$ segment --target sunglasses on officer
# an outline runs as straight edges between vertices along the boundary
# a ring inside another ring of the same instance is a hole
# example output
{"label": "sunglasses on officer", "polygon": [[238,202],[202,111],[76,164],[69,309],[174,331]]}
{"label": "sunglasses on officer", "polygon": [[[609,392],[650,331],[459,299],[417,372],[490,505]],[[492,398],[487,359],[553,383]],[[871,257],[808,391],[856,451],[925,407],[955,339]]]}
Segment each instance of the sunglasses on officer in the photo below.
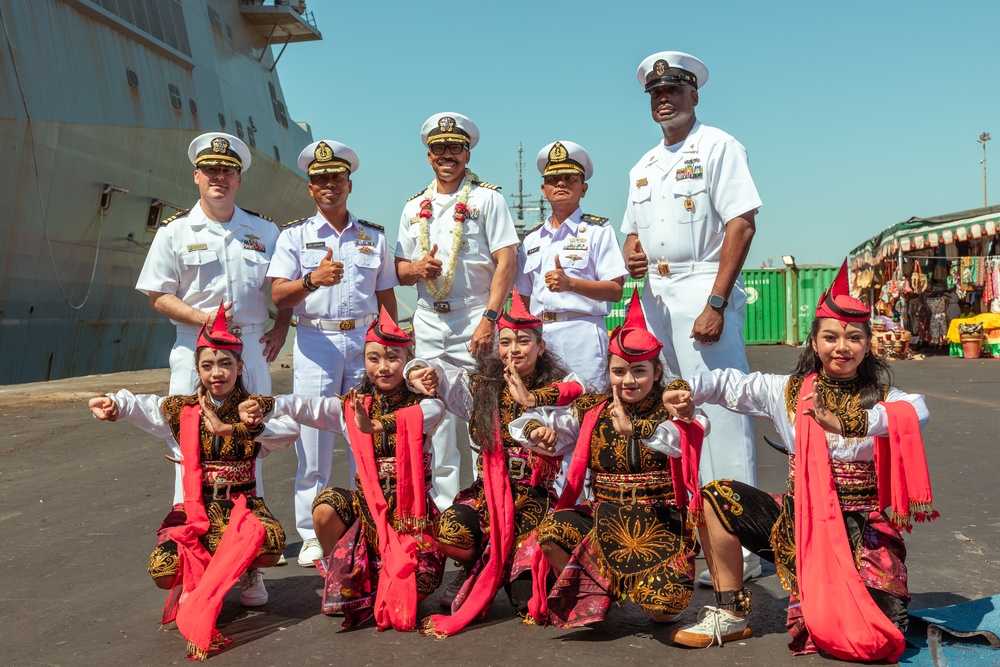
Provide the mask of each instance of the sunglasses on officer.
{"label": "sunglasses on officer", "polygon": [[447,152],[453,155],[459,155],[462,151],[467,150],[467,145],[463,143],[437,143],[429,145],[430,152],[437,156],[443,155]]}

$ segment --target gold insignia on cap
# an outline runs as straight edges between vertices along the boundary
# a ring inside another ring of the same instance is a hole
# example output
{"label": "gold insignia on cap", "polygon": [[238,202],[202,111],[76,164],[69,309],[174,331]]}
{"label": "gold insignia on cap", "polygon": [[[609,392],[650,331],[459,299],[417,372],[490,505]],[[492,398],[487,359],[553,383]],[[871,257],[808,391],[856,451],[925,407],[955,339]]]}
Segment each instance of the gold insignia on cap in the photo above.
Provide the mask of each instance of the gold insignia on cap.
{"label": "gold insignia on cap", "polygon": [[449,116],[444,116],[439,119],[438,124],[439,130],[442,132],[450,132],[454,129],[455,125],[455,119]]}
{"label": "gold insignia on cap", "polygon": [[228,152],[230,145],[229,141],[223,137],[217,137],[212,140],[211,145],[213,152],[217,154],[223,155]]}
{"label": "gold insignia on cap", "polygon": [[321,141],[316,148],[314,152],[314,157],[316,161],[325,162],[332,160],[334,156],[334,153],[327,143]]}
{"label": "gold insignia on cap", "polygon": [[665,60],[661,59],[654,62],[654,71],[656,74],[661,76],[665,74],[668,64]]}
{"label": "gold insignia on cap", "polygon": [[568,158],[568,152],[564,146],[560,142],[556,142],[550,150],[548,156],[548,160],[551,162],[562,162]]}

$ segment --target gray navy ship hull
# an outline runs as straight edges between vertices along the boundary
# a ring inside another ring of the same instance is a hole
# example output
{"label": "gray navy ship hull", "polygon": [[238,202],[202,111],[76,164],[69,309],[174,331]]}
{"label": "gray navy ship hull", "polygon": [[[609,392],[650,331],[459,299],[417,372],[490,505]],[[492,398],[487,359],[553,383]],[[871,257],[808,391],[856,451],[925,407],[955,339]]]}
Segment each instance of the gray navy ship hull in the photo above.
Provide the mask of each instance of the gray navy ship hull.
{"label": "gray navy ship hull", "polygon": [[[308,215],[314,209],[293,160],[312,137],[307,126],[289,122],[273,65],[269,33],[284,34],[278,22],[308,23],[297,9],[231,1],[160,0],[0,0],[0,143],[4,148],[0,195],[0,385],[81,375],[166,366],[175,331],[171,323],[149,307],[147,297],[133,289],[159,221],[198,200],[186,148],[196,134],[220,129],[247,137],[254,146],[252,167],[245,173],[236,204],[280,221]],[[270,26],[261,9],[278,12]]]}

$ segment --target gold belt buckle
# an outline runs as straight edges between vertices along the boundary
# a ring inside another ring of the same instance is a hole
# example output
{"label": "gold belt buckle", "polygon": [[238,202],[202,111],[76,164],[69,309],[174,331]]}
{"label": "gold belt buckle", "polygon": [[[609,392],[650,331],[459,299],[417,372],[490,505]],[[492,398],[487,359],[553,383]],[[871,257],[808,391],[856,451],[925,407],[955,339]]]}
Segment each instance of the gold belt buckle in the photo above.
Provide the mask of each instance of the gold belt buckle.
{"label": "gold belt buckle", "polygon": [[341,331],[350,331],[355,329],[355,320],[351,319],[352,320],[341,320],[339,327]]}
{"label": "gold belt buckle", "polygon": [[523,457],[513,456],[508,458],[508,464],[509,474],[511,479],[517,481],[523,480],[527,475],[528,469],[527,462]]}
{"label": "gold belt buckle", "polygon": [[543,322],[553,322],[557,321],[558,317],[558,313],[552,312],[544,312],[542,316]]}
{"label": "gold belt buckle", "polygon": [[619,499],[622,504],[629,504],[636,505],[636,496],[639,485],[636,483],[620,483],[619,490]]}
{"label": "gold belt buckle", "polygon": [[665,260],[660,260],[657,264],[657,271],[660,276],[665,276],[670,274],[669,262]]}
{"label": "gold belt buckle", "polygon": [[432,303],[433,310],[438,313],[447,313],[451,311],[450,303],[446,301],[438,301]]}

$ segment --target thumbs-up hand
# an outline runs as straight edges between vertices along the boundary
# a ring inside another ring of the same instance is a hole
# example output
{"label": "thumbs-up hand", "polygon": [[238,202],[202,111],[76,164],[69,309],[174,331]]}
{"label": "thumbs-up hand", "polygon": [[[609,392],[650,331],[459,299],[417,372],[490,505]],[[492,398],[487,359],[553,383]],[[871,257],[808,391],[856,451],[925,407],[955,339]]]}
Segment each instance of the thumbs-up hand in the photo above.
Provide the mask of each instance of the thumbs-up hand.
{"label": "thumbs-up hand", "polygon": [[556,254],[554,262],[554,269],[547,272],[544,277],[548,290],[552,292],[564,292],[573,291],[573,280],[564,271],[561,264],[560,256]]}
{"label": "thumbs-up hand", "polygon": [[644,278],[648,271],[648,259],[637,236],[635,242],[629,251],[628,239],[626,243],[627,254],[626,261],[627,269],[631,277],[638,280]]}
{"label": "thumbs-up hand", "polygon": [[414,271],[423,278],[429,280],[435,280],[441,275],[443,263],[435,257],[438,250],[438,245],[434,244],[430,251],[419,260],[414,263]]}
{"label": "thumbs-up hand", "polygon": [[333,249],[328,247],[325,257],[322,259],[318,268],[311,272],[310,280],[314,286],[332,286],[340,283],[343,276],[343,264],[340,262],[333,261]]}

